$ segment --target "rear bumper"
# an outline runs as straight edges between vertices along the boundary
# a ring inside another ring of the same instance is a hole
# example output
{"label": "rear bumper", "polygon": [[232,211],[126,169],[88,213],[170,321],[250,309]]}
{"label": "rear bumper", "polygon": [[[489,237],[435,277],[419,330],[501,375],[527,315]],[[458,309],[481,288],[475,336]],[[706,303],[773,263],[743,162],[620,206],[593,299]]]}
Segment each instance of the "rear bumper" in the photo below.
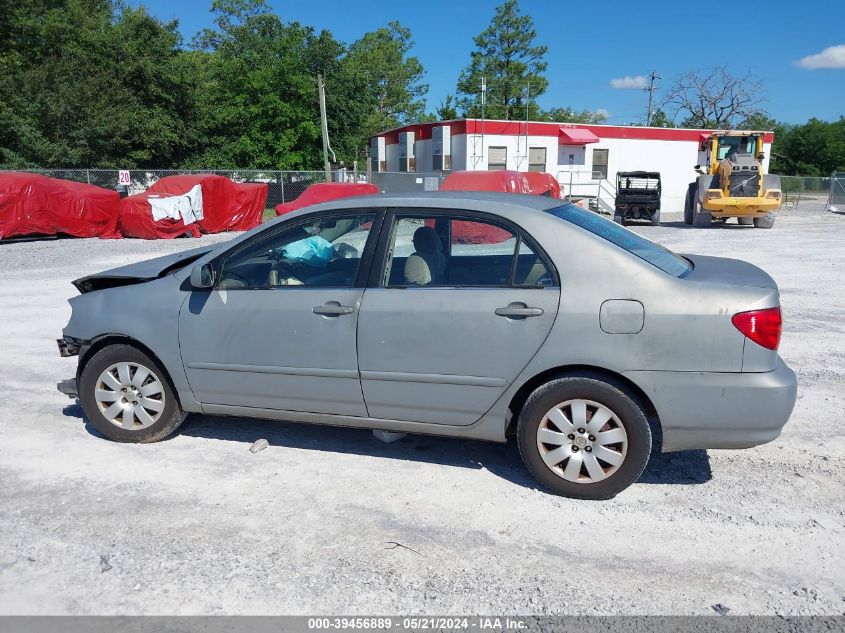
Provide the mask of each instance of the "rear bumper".
{"label": "rear bumper", "polygon": [[663,435],[662,451],[666,452],[693,449],[731,449],[746,448],[769,442],[777,438],[792,413],[797,393],[797,378],[790,368],[779,357],[774,371],[759,373],[659,372],[625,372],[627,377],[644,389],[657,410],[660,419]]}

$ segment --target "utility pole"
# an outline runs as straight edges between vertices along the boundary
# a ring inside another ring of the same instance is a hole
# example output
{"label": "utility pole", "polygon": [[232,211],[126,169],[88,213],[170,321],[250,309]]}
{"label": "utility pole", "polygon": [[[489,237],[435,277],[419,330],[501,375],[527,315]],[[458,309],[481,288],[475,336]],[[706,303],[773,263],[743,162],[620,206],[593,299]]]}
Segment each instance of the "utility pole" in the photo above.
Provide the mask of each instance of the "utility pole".
{"label": "utility pole", "polygon": [[652,71],[649,76],[650,80],[649,87],[642,90],[649,92],[647,116],[646,126],[650,126],[651,122],[652,115],[652,111],[653,97],[655,85],[655,80],[663,78],[655,73],[657,71]]}
{"label": "utility pole", "polygon": [[[481,135],[481,149],[479,162],[484,163],[484,132],[485,112],[485,108],[487,88],[485,76],[482,76],[481,81],[481,127],[480,131]],[[476,163],[477,168],[478,163]]]}
{"label": "utility pole", "polygon": [[322,132],[322,143],[324,163],[325,177],[326,182],[331,182],[331,168],[328,157],[329,147],[328,131],[326,110],[325,97],[325,87],[322,75],[318,74],[317,78]]}
{"label": "utility pole", "polygon": [[524,133],[525,141],[525,150],[526,172],[528,163],[529,165],[528,131],[530,115],[530,82],[526,82],[526,110],[525,129]]}

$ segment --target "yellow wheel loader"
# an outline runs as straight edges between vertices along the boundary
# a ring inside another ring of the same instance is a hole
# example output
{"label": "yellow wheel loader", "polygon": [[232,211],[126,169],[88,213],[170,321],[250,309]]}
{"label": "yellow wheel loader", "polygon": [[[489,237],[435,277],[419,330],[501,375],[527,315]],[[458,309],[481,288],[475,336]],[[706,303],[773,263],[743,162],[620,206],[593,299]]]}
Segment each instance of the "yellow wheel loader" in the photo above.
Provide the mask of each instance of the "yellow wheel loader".
{"label": "yellow wheel loader", "polygon": [[684,216],[685,223],[697,227],[709,227],[715,219],[723,221],[735,216],[739,224],[752,225],[758,228],[770,228],[774,225],[775,213],[781,206],[780,176],[764,173],[763,162],[763,133],[756,132],[730,131],[726,132],[714,132],[702,140],[700,151],[704,152],[706,157],[705,165],[696,165],[696,171],[700,174],[695,181],[689,185],[685,203]]}

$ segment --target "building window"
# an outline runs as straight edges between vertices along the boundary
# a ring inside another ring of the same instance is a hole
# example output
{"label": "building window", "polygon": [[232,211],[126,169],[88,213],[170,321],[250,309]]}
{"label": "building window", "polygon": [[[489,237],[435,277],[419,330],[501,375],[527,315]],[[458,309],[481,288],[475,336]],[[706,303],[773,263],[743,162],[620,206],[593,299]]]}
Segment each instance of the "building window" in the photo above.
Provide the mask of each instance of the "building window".
{"label": "building window", "polygon": [[546,172],[546,147],[531,147],[529,150],[529,162],[528,171],[537,172]]}
{"label": "building window", "polygon": [[488,170],[492,171],[501,170],[505,170],[507,165],[507,147],[488,147]]}
{"label": "building window", "polygon": [[597,171],[601,178],[606,179],[608,178],[608,165],[609,149],[593,149],[592,152],[593,159],[592,170],[595,174]]}

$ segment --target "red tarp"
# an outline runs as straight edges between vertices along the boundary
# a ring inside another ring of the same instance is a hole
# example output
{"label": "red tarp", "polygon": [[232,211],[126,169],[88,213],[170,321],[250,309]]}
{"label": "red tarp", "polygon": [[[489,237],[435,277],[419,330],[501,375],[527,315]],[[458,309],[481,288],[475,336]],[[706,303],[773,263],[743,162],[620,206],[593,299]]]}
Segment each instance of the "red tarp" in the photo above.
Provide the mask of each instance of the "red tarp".
{"label": "red tarp", "polygon": [[91,185],[50,178],[41,175],[19,172],[0,173],[0,239],[19,236],[65,234],[78,237],[118,238],[117,219],[118,193]]}
{"label": "red tarp", "polygon": [[200,231],[207,233],[216,233],[228,231],[243,231],[252,229],[261,223],[268,192],[268,185],[264,183],[236,183],[228,178],[217,175],[204,174],[202,175],[181,175],[162,178],[149,188],[146,193],[156,193],[160,195],[183,195],[199,184],[202,189],[204,219],[199,222]]}
{"label": "red tarp", "polygon": [[147,239],[170,239],[184,235],[195,237],[200,237],[200,230],[197,224],[193,222],[187,225],[180,219],[164,218],[160,220],[153,220],[151,205],[148,201],[149,197],[161,197],[161,194],[146,192],[124,198],[120,202],[118,212],[119,221],[118,228],[124,236],[129,237]]}
{"label": "red tarp", "polygon": [[292,202],[279,204],[275,208],[277,217],[307,206],[342,198],[366,195],[379,194],[380,190],[376,185],[365,183],[316,183],[307,187],[303,193]]}
{"label": "red tarp", "polygon": [[541,195],[557,199],[561,199],[561,186],[553,176],[546,172],[522,172],[528,182],[529,188],[528,194]]}
{"label": "red tarp", "polygon": [[[121,200],[119,228],[125,236],[147,239],[167,239],[187,234],[198,238],[201,232],[212,233],[249,230],[261,223],[269,186],[263,183],[235,183],[226,177],[210,174],[169,176],[159,180],[145,192]],[[197,185],[201,186],[203,205],[203,219],[186,225],[183,220],[168,218],[154,221],[149,201],[150,197],[183,196]]]}
{"label": "red tarp", "polygon": [[463,191],[486,191],[510,193],[530,193],[530,188],[522,172],[508,170],[500,170],[496,171],[455,171],[449,174],[441,185],[440,190]]}

